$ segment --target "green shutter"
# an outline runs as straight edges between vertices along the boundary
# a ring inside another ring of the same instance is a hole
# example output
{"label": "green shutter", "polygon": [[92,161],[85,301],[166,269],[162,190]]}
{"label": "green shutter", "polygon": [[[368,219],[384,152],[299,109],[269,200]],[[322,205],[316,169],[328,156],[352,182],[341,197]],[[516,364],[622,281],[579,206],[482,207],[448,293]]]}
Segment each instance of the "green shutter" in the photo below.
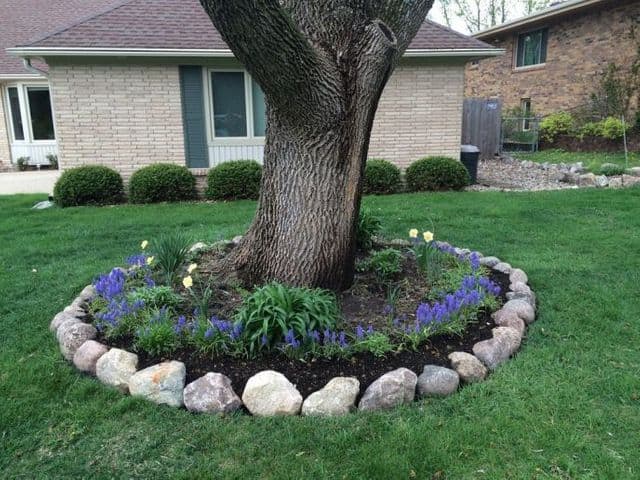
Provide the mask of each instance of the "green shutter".
{"label": "green shutter", "polygon": [[190,168],[209,168],[208,149],[206,131],[205,111],[204,100],[204,90],[202,74],[202,67],[198,66],[180,66],[180,79],[184,136],[186,165]]}

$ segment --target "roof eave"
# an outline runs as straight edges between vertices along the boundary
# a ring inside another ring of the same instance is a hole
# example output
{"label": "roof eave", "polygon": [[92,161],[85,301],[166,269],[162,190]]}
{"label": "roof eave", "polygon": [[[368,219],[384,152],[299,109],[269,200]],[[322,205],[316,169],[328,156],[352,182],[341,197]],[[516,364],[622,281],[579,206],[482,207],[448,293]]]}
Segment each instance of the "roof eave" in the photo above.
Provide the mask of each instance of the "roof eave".
{"label": "roof eave", "polygon": [[[113,48],[91,47],[15,47],[6,49],[9,54],[23,58],[64,57],[81,57],[85,56],[94,57],[183,57],[188,58],[201,57],[230,58],[235,56],[230,49],[172,49],[150,48]],[[403,57],[441,58],[443,57],[472,58],[496,56],[504,54],[504,49],[488,48],[479,48],[475,49],[408,49]]]}
{"label": "roof eave", "polygon": [[551,19],[557,16],[566,14],[598,4],[604,3],[609,0],[568,0],[563,4],[543,10],[532,15],[511,21],[473,34],[472,37],[481,40],[489,39],[497,35],[505,33],[525,27],[531,24],[543,22]]}

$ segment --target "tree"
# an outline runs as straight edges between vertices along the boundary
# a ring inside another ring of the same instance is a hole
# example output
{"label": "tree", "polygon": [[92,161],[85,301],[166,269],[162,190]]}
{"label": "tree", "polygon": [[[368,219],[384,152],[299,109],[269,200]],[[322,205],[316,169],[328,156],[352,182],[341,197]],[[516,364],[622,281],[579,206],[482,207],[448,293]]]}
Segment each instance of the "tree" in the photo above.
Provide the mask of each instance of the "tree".
{"label": "tree", "polygon": [[314,286],[338,290],[347,288],[353,281],[356,248],[355,235],[360,205],[363,174],[374,117],[381,94],[397,63],[427,16],[433,0],[333,0],[311,1],[287,0],[200,0],[218,30],[235,55],[262,88],[267,104],[267,128],[264,156],[264,168],[258,209],[252,225],[240,244],[227,259],[226,268],[233,269],[246,284],[253,285],[276,280],[292,285]]}
{"label": "tree", "polygon": [[545,8],[549,6],[550,0],[523,0],[524,7],[524,11],[525,15],[530,15]]}

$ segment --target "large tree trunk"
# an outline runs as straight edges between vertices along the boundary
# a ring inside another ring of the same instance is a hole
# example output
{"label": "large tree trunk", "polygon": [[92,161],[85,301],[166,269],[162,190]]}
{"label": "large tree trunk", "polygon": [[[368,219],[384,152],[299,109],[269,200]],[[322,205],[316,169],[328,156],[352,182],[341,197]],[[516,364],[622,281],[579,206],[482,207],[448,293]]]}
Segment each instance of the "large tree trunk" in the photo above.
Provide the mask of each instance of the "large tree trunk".
{"label": "large tree trunk", "polygon": [[259,284],[273,279],[290,285],[315,286],[337,290],[347,288],[353,280],[355,256],[355,233],[360,205],[362,179],[373,121],[380,96],[398,60],[424,20],[433,0],[232,0],[200,0],[219,31],[265,92],[268,116],[263,177],[258,212],[250,229],[231,259],[241,278],[249,284]]}

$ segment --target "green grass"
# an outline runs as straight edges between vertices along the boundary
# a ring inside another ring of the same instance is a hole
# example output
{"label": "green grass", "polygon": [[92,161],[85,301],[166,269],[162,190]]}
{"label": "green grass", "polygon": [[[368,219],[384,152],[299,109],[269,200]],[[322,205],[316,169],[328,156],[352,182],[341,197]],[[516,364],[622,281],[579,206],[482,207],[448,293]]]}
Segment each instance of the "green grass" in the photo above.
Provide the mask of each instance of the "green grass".
{"label": "green grass", "polygon": [[409,228],[430,228],[433,219],[437,238],[498,256],[526,270],[539,297],[539,317],[520,353],[483,383],[470,386],[451,398],[425,401],[388,413],[365,414],[327,420],[299,418],[262,419],[245,416],[222,419],[156,406],[117,393],[78,373],[61,358],[47,324],[95,276],[137,250],[141,240],[178,228],[206,242],[244,232],[254,211],[255,203],[160,205],[30,211],[35,196],[0,197],[0,437],[0,476],[7,478],[105,478],[356,479],[640,479],[640,320],[640,254],[640,189],[605,191],[595,189],[531,194],[501,193],[420,194],[365,198],[365,205],[382,217],[386,236],[405,237]]}
{"label": "green grass", "polygon": [[[544,150],[531,153],[515,153],[512,155],[521,160],[529,160],[539,163],[543,163],[547,162],[553,164],[563,163],[568,164],[580,162],[589,170],[595,173],[599,173],[601,166],[605,163],[610,163],[626,167],[625,156],[624,152],[617,153],[597,152],[569,152],[561,150]],[[629,152],[629,168],[640,166],[640,152]]]}

